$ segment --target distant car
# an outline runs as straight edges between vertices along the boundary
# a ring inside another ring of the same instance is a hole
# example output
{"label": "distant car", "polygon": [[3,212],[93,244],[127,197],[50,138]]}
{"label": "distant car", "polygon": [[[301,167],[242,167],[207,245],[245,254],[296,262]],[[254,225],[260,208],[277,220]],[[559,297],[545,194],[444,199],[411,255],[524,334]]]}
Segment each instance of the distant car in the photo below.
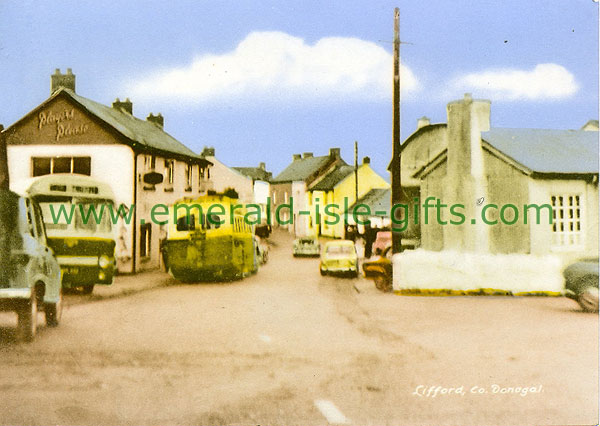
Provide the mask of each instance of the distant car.
{"label": "distant car", "polygon": [[372,245],[372,253],[378,255],[382,253],[389,247],[391,247],[392,243],[392,231],[380,231],[376,233],[376,238]]}
{"label": "distant car", "polygon": [[327,242],[321,254],[320,267],[320,271],[321,275],[325,275],[329,273],[342,273],[346,272],[355,277],[358,276],[358,258],[354,242],[347,240],[338,240]]}
{"label": "distant car", "polygon": [[305,237],[299,238],[294,241],[293,250],[293,254],[295,257],[302,256],[311,256],[318,257],[320,253],[320,247],[318,239],[313,236]]}
{"label": "distant car", "polygon": [[62,311],[61,269],[52,251],[48,245],[41,211],[37,203],[28,197],[21,197],[10,191],[0,189],[0,311],[16,311],[18,319],[17,334],[19,340],[32,341],[36,333],[38,310],[44,308],[47,326],[57,326],[60,320]]}
{"label": "distant car", "polygon": [[257,236],[255,236],[256,257],[259,263],[260,264],[264,264],[267,262],[268,258],[269,248],[265,241],[264,240]]}
{"label": "distant car", "polygon": [[570,298],[578,302],[582,309],[589,312],[598,312],[599,306],[599,258],[590,258],[588,259],[583,259],[570,265],[562,272],[565,279],[565,295]]}

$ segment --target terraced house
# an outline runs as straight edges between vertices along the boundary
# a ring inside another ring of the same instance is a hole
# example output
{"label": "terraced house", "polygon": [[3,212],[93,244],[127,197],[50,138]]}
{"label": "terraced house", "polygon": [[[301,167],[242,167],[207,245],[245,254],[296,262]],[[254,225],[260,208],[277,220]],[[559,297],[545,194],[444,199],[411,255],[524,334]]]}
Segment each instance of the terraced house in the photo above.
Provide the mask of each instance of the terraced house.
{"label": "terraced house", "polygon": [[[347,165],[341,157],[339,148],[330,148],[329,155],[315,157],[310,151],[303,154],[294,154],[291,163],[278,175],[271,181],[271,223],[275,226],[281,226],[287,229],[296,236],[306,236],[313,232],[310,223],[311,218],[309,208],[308,189],[310,185],[339,166]],[[275,214],[280,213],[278,222]]]}
{"label": "terraced house", "polygon": [[[363,161],[357,168],[355,174],[355,167],[345,164],[340,164],[311,184],[308,191],[308,199],[309,209],[311,213],[309,221],[309,231],[314,234],[337,238],[345,238],[345,226],[349,224],[356,224],[350,207],[355,203],[357,191],[359,200],[374,189],[385,190],[391,186],[370,167],[370,157],[364,157]],[[370,218],[362,216],[357,218],[360,224]],[[370,216],[377,216],[372,211]]]}
{"label": "terraced house", "polygon": [[133,103],[128,99],[122,101],[118,99],[109,107],[86,98],[76,93],[74,74],[68,69],[65,75],[58,70],[51,76],[51,96],[4,131],[8,147],[9,173],[12,184],[26,178],[55,173],[80,174],[90,176],[110,184],[115,194],[116,202],[132,208],[131,223],[119,223],[117,231],[117,265],[120,272],[133,272],[160,267],[159,243],[165,232],[164,226],[152,222],[151,209],[158,204],[171,204],[184,197],[196,197],[212,189],[209,169],[212,164],[164,131],[164,116],[151,114],[144,121],[133,116]]}

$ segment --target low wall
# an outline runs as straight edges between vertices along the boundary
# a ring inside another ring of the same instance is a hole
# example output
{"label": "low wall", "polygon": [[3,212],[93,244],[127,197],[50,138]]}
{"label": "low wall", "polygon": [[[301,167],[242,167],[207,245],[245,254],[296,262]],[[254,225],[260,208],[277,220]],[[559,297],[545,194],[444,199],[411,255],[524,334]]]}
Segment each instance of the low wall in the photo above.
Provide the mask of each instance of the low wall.
{"label": "low wall", "polygon": [[481,254],[447,251],[435,252],[418,249],[394,255],[393,262],[394,266],[393,287],[396,292],[402,294],[440,295],[483,294],[504,294],[523,295],[528,294],[561,295],[563,291],[563,283],[562,270],[564,266],[563,260],[557,256],[537,256],[521,254]]}

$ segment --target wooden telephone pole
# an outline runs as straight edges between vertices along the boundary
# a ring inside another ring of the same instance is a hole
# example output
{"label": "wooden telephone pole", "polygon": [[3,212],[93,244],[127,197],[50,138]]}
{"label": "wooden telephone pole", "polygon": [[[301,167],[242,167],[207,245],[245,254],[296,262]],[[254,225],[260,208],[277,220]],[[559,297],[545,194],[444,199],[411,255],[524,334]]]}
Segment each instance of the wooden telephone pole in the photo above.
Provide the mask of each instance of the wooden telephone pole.
{"label": "wooden telephone pole", "polygon": [[[392,205],[400,204],[402,200],[401,175],[401,155],[400,151],[401,147],[400,140],[400,48],[399,25],[399,8],[395,8],[394,21],[394,34],[393,49],[394,53],[393,60],[394,64],[393,79],[393,143],[391,169],[392,180],[391,197]],[[398,253],[402,252],[401,232],[392,232],[392,253]],[[392,222],[392,230],[394,226]]]}
{"label": "wooden telephone pole", "polygon": [[354,148],[354,158],[355,162],[354,166],[355,182],[355,202],[354,200],[355,206],[358,201],[358,192],[359,194],[358,187],[358,143],[359,142],[355,141]]}
{"label": "wooden telephone pole", "polygon": [[7,157],[7,148],[3,125],[0,124],[0,189],[8,190],[9,188],[8,158]]}

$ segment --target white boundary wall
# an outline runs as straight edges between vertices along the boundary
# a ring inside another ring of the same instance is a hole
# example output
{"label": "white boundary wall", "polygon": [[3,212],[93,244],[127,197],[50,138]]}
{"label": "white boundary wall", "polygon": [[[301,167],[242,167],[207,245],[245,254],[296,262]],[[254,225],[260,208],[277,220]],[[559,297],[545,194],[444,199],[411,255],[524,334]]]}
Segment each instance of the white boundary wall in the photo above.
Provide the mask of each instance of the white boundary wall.
{"label": "white boundary wall", "polygon": [[447,251],[437,252],[418,249],[394,255],[393,262],[393,290],[445,290],[466,291],[489,289],[509,291],[514,294],[532,292],[563,292],[563,282],[562,271],[565,265],[560,257],[552,255],[540,256],[521,254],[481,254]]}

